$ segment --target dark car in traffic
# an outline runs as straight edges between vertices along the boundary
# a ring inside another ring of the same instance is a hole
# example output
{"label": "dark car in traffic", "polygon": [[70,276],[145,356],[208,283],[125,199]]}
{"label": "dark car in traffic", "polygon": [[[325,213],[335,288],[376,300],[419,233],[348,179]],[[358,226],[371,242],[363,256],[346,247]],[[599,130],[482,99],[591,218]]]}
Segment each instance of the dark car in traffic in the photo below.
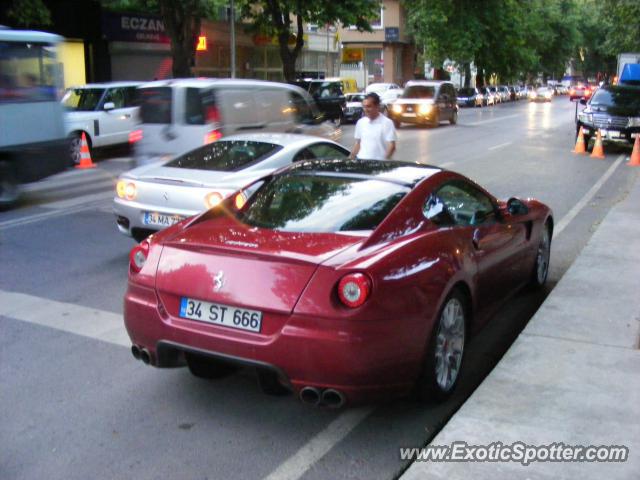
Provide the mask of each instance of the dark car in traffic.
{"label": "dark car in traffic", "polygon": [[608,141],[620,142],[632,144],[640,132],[640,87],[616,85],[606,85],[596,90],[593,96],[588,102],[584,99],[579,102],[586,104],[586,108],[577,114],[576,136],[579,132],[582,127],[586,144],[600,130],[603,140]]}
{"label": "dark car in traffic", "polygon": [[404,123],[410,123],[438,127],[442,121],[448,121],[454,126],[457,122],[458,109],[456,92],[452,83],[447,81],[435,81],[418,80],[407,82],[402,96],[387,106],[388,115],[393,121],[397,129]]}
{"label": "dark car in traffic", "polygon": [[473,87],[469,87],[467,88],[462,88],[458,89],[457,94],[457,102],[458,106],[463,107],[483,107],[483,96],[477,88]]}
{"label": "dark car in traffic", "polygon": [[299,80],[292,83],[303,88],[309,92],[315,101],[320,111],[324,114],[326,119],[334,121],[339,124],[344,120],[344,111],[346,107],[346,101],[340,80]]}

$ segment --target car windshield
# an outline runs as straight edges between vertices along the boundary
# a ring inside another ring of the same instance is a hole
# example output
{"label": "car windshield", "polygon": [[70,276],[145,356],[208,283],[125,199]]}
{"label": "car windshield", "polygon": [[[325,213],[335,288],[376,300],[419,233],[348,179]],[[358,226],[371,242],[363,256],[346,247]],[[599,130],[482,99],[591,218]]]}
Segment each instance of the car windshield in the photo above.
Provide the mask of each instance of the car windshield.
{"label": "car windshield", "polygon": [[276,177],[258,189],[238,215],[238,219],[244,223],[253,226],[287,231],[306,232],[332,232],[373,230],[385,218],[410,189],[406,186],[392,182],[358,177],[350,177],[303,173],[293,173]]}
{"label": "car windshield", "polygon": [[365,96],[366,95],[360,94],[349,94],[347,95],[346,96],[346,101],[351,102],[361,102],[364,100]]}
{"label": "car windshield", "polygon": [[62,103],[65,109],[75,111],[91,111],[95,110],[105,91],[103,88],[76,88],[74,89],[69,89],[65,94],[62,100]]}
{"label": "car windshield", "polygon": [[596,91],[591,101],[591,106],[609,106],[630,108],[637,111],[640,111],[640,89],[625,89],[619,88],[613,89],[601,88]]}
{"label": "car windshield", "polygon": [[434,98],[435,93],[435,89],[433,86],[416,85],[405,88],[402,98],[408,98],[429,99]]}
{"label": "car windshield", "polygon": [[164,166],[185,169],[234,172],[244,168],[274,154],[283,148],[282,146],[266,142],[239,140],[221,140],[198,148],[169,162]]}
{"label": "car windshield", "polygon": [[475,89],[471,88],[462,88],[458,90],[458,96],[471,96],[475,95]]}

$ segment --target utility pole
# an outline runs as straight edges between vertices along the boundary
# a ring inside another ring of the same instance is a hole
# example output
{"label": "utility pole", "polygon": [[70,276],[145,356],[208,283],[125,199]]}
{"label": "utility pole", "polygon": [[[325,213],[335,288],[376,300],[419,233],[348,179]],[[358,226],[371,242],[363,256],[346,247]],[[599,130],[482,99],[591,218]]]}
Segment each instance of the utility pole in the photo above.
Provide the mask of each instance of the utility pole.
{"label": "utility pole", "polygon": [[231,78],[236,78],[236,52],[235,19],[235,15],[234,0],[230,0],[230,35],[231,65]]}

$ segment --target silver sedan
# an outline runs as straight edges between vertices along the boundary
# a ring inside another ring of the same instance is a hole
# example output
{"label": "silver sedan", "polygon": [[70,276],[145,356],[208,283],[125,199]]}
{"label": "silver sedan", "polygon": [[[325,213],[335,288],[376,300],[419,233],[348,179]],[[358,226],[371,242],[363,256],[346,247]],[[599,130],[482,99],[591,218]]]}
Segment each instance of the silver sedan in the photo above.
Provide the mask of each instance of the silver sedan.
{"label": "silver sedan", "polygon": [[325,158],[345,158],[350,154],[346,148],[330,140],[307,135],[258,133],[228,136],[178,157],[139,167],[122,174],[118,179],[114,201],[114,211],[119,231],[140,241],[150,234],[214,206],[231,194],[256,179],[295,161]]}

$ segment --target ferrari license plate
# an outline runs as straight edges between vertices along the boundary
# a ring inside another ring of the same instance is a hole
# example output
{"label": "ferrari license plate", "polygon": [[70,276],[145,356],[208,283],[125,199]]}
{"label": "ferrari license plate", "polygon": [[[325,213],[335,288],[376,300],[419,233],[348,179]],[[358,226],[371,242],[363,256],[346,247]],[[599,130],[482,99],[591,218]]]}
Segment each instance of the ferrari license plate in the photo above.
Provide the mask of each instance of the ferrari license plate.
{"label": "ferrari license plate", "polygon": [[182,297],[180,305],[180,317],[233,328],[243,330],[259,333],[261,329],[262,312],[246,309],[239,308],[227,305],[207,302],[186,297]]}
{"label": "ferrari license plate", "polygon": [[144,225],[167,227],[179,222],[185,218],[178,215],[173,215],[163,214],[156,212],[144,212],[143,221]]}

